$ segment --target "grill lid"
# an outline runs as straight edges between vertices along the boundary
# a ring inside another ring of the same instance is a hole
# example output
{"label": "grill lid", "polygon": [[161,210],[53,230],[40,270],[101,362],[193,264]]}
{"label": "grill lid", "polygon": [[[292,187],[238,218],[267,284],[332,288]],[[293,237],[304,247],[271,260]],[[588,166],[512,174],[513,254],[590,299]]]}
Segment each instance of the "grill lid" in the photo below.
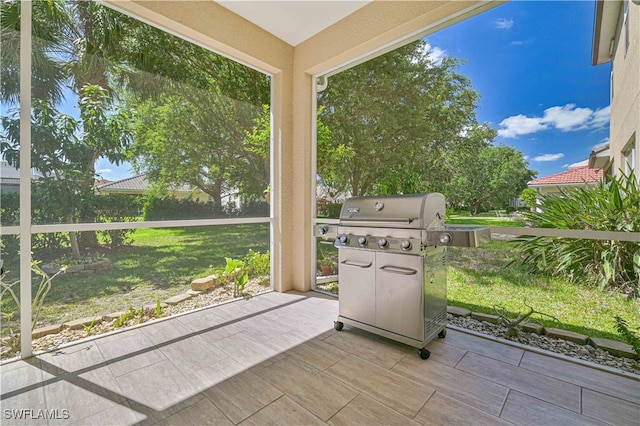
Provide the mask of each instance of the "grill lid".
{"label": "grill lid", "polygon": [[426,194],[353,197],[345,200],[340,215],[340,224],[348,226],[361,226],[395,228],[416,229],[426,229],[443,226],[445,215],[445,200],[443,195],[439,193],[430,193]]}

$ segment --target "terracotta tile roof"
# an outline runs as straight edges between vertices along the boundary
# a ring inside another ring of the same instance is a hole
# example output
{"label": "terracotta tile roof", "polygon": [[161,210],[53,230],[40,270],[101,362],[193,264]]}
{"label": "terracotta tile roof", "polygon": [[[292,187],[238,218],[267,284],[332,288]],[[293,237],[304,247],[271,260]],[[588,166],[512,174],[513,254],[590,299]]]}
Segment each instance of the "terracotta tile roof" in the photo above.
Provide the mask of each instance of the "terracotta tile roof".
{"label": "terracotta tile roof", "polygon": [[594,183],[603,180],[603,169],[592,169],[587,166],[583,166],[570,169],[569,170],[552,175],[536,179],[528,182],[527,186],[539,186],[558,185],[562,186],[567,185],[589,183]]}

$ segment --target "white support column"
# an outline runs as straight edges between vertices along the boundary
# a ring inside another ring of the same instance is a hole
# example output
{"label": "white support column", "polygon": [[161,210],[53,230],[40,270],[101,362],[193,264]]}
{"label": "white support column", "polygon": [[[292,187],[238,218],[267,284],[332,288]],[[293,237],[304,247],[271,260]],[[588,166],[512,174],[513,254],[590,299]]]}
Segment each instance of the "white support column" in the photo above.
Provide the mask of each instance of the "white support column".
{"label": "white support column", "polygon": [[22,0],[21,4],[20,29],[20,150],[20,299],[20,321],[21,343],[21,358],[32,356],[32,346],[31,323],[32,319],[31,268],[31,116],[31,63],[32,41],[32,0]]}
{"label": "white support column", "polygon": [[294,141],[292,127],[292,113],[293,107],[292,92],[292,67],[290,63],[277,73],[272,74],[272,92],[271,103],[272,119],[271,123],[272,145],[271,151],[272,157],[272,197],[271,201],[272,209],[272,273],[273,287],[275,291],[286,292],[296,287],[292,277],[297,266],[293,258],[294,253],[298,248],[295,235],[291,230],[291,225],[297,215],[293,200],[295,196],[296,186],[294,175],[292,171]]}
{"label": "white support column", "polygon": [[272,288],[277,291],[282,291],[283,286],[282,253],[282,193],[281,189],[282,181],[282,132],[280,124],[282,121],[282,110],[281,106],[282,94],[282,72],[271,76],[271,89],[270,110],[271,114],[270,127],[270,148],[271,170],[270,182],[271,186],[270,201],[271,231],[270,249],[271,265],[271,278]]}
{"label": "white support column", "polygon": [[316,271],[312,266],[312,218],[313,214],[312,203],[311,183],[314,178],[312,174],[312,143],[313,123],[316,117],[312,115],[316,99],[314,91],[313,76],[305,71],[296,60],[294,62],[293,89],[293,147],[291,167],[292,175],[291,185],[293,189],[291,199],[293,211],[291,226],[292,236],[292,244],[295,248],[292,253],[292,269],[291,284],[293,289],[300,291],[307,291],[311,289],[312,275]]}

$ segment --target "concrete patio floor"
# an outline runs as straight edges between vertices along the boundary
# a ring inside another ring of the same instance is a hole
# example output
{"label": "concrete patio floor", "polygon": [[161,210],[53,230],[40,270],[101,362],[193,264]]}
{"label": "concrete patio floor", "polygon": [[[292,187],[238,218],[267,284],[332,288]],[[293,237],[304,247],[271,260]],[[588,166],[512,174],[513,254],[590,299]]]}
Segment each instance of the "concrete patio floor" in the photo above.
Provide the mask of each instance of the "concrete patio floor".
{"label": "concrete patio floor", "polygon": [[0,366],[1,379],[0,424],[67,424],[222,424],[226,425],[383,424],[415,425],[420,424],[485,424],[556,425],[593,424],[638,425],[640,421],[640,381],[451,329],[445,338],[430,342],[431,359],[421,360],[413,348],[348,327],[337,333],[332,327],[338,311],[338,300],[315,293],[271,293],[194,312],[71,346],[26,360]]}

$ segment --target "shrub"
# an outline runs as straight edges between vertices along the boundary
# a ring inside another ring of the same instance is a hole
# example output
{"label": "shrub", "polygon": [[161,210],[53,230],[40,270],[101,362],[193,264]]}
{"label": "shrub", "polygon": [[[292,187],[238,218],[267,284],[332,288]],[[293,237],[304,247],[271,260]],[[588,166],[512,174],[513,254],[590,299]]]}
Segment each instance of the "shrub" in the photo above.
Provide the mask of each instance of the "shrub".
{"label": "shrub", "polygon": [[522,191],[520,198],[527,206],[527,207],[531,208],[536,206],[537,200],[538,195],[536,190],[532,188],[527,188]]}
{"label": "shrub", "polygon": [[146,201],[143,207],[143,215],[145,221],[181,219],[205,219],[219,217],[214,210],[213,203],[203,202],[195,199],[187,198],[180,199],[168,196],[164,197],[150,196]]}
{"label": "shrub", "polygon": [[[131,222],[136,220],[140,213],[142,206],[142,197],[137,195],[123,194],[105,194],[97,197],[96,204],[97,221],[102,222]],[[112,247],[119,247],[130,244],[132,242],[135,229],[121,229],[119,230],[106,230],[98,231],[105,243]]]}
{"label": "shrub", "polygon": [[[597,286],[601,289],[613,288],[637,297],[640,274],[640,244],[634,242],[576,239],[553,237],[537,237],[530,239],[519,239],[524,255],[523,262],[531,271],[566,277],[572,281],[583,281]],[[614,177],[607,183],[601,182],[595,187],[586,187],[569,190],[562,190],[559,195],[550,195],[542,198],[537,211],[527,213],[528,218],[536,227],[547,228],[635,232],[640,232],[640,188],[632,172],[628,176]]]}
{"label": "shrub", "polygon": [[19,224],[19,193],[15,192],[15,193],[1,193],[0,212],[0,226],[14,226]]}
{"label": "shrub", "polygon": [[270,271],[270,252],[268,251],[265,253],[255,252],[251,248],[245,258],[245,263],[251,275],[256,276],[260,276],[269,275]]}

